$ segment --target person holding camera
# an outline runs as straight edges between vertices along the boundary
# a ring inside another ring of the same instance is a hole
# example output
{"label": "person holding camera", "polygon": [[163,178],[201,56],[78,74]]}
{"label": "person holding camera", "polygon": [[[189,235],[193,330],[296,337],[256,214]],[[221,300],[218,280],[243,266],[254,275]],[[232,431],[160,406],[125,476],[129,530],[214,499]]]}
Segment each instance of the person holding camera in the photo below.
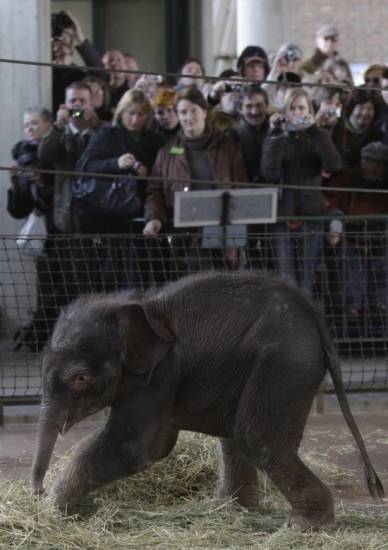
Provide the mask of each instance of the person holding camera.
{"label": "person holding camera", "polygon": [[[321,191],[322,183],[322,172],[329,174],[339,171],[342,167],[342,160],[328,132],[316,126],[312,103],[307,92],[300,87],[288,91],[282,112],[274,113],[270,119],[270,131],[263,144],[261,167],[263,176],[268,181],[280,184],[278,204],[278,216],[290,217],[323,216],[326,212],[326,204]],[[322,232],[321,221],[293,220],[278,222],[272,226],[274,252],[278,272],[297,283],[311,295],[313,291],[315,271],[319,261],[322,247]]]}
{"label": "person holding camera", "polygon": [[[289,43],[286,43],[281,45],[277,53],[274,58],[271,69],[266,78],[266,80],[271,81],[286,82],[284,81],[297,82],[302,80],[302,72],[300,68],[302,59],[302,51],[298,45]],[[278,86],[273,84],[263,83],[262,87],[267,91],[269,103],[277,109],[282,107],[277,96]],[[291,76],[287,77],[283,76],[286,75],[295,75],[296,78]]]}
{"label": "person holding camera", "polygon": [[[100,55],[84,34],[80,24],[76,18],[69,12],[65,11],[61,11],[52,15],[51,28],[52,57],[53,63],[58,66],[53,66],[53,111],[56,112],[63,100],[66,88],[73,82],[81,80],[87,76],[93,75],[105,81],[109,81],[109,74],[97,68],[104,68]],[[83,69],[77,66],[73,62],[74,52],[76,49],[85,63],[89,67],[94,67],[97,69]],[[71,65],[72,69],[63,69],[60,65]]]}
{"label": "person holding camera", "polygon": [[240,121],[239,111],[240,101],[240,93],[242,85],[240,81],[233,79],[238,76],[236,72],[231,69],[221,72],[220,77],[226,79],[217,81],[213,86],[207,98],[209,105],[213,107],[209,114],[209,119],[213,127],[223,131],[227,131],[233,128],[237,128]]}
{"label": "person holding camera", "polygon": [[[67,86],[65,94],[65,102],[59,105],[54,126],[43,137],[39,146],[39,157],[43,163],[52,162],[57,170],[66,171],[73,171],[77,161],[83,152],[91,136],[101,124],[92,106],[91,91],[87,84],[77,81]],[[64,174],[57,174],[55,178],[54,201],[54,223],[57,229],[65,234],[75,230],[72,206],[72,196],[73,176]]]}

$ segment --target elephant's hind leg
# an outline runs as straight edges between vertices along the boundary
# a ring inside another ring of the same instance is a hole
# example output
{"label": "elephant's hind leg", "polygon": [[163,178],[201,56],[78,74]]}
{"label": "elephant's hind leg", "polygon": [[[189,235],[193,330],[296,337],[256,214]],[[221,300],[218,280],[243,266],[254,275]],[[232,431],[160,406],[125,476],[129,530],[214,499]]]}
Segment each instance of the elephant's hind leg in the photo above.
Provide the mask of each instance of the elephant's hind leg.
{"label": "elephant's hind leg", "polygon": [[[282,369],[273,363],[271,371],[258,371],[246,387],[237,416],[234,433],[236,444],[249,461],[265,472],[292,506],[288,522],[289,526],[304,529],[330,524],[334,519],[333,499],[329,490],[309,469],[298,456],[298,450],[312,401],[320,383],[320,377],[311,375],[301,380],[297,377],[289,376],[286,384],[281,382]],[[293,365],[289,363],[290,373],[295,372]]]}
{"label": "elephant's hind leg", "polygon": [[233,439],[220,438],[220,443],[222,458],[218,490],[218,496],[225,498],[225,497],[236,498],[239,504],[247,508],[257,508],[259,501],[259,487],[258,482],[257,469],[255,465],[246,461],[246,460],[241,454]]}

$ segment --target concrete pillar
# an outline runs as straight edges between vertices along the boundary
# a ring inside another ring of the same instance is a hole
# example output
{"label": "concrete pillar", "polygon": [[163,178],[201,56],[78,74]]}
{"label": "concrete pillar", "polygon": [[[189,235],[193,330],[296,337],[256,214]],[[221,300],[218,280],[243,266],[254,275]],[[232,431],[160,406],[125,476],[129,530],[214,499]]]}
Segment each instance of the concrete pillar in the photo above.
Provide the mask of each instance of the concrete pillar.
{"label": "concrete pillar", "polygon": [[264,48],[268,53],[275,52],[282,42],[288,39],[285,37],[286,29],[287,13],[289,0],[237,0],[237,55],[248,45],[258,45]]}
{"label": "concrete pillar", "polygon": [[[1,166],[12,164],[10,150],[15,143],[23,138],[22,123],[22,113],[27,107],[36,105],[51,108],[51,69],[40,67],[15,64],[0,63],[1,128],[0,139],[0,162]],[[0,57],[6,59],[12,59],[51,62],[50,30],[50,19],[51,7],[50,0],[0,0]],[[0,234],[15,233],[20,226],[20,222],[14,220],[5,213],[6,195],[9,179],[8,173],[0,171]]]}
{"label": "concrete pillar", "polygon": [[[43,106],[51,108],[51,69],[27,65],[0,63],[1,130],[0,135],[0,166],[13,164],[10,152],[13,145],[23,137],[22,122],[22,112],[30,106]],[[50,0],[0,0],[0,58],[51,62],[50,30],[50,15],[51,5]],[[24,317],[24,309],[30,305],[34,298],[34,271],[32,262],[28,260],[22,265],[15,250],[15,241],[11,239],[0,239],[0,332],[4,329],[2,315],[13,317],[18,316],[21,311]],[[15,220],[6,212],[6,198],[9,185],[9,172],[0,171],[0,236],[17,234],[23,221]]]}

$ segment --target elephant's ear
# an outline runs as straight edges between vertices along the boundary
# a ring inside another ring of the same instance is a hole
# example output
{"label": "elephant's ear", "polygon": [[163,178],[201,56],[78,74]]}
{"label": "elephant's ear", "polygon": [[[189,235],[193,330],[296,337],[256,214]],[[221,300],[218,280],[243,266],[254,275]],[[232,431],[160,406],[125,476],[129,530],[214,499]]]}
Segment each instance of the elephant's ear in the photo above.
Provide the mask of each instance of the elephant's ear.
{"label": "elephant's ear", "polygon": [[137,304],[131,304],[120,307],[116,314],[118,321],[122,361],[127,371],[136,374],[148,374],[148,382],[154,369],[167,353],[171,345],[175,340],[174,336],[166,326],[162,322],[151,315],[141,306]]}

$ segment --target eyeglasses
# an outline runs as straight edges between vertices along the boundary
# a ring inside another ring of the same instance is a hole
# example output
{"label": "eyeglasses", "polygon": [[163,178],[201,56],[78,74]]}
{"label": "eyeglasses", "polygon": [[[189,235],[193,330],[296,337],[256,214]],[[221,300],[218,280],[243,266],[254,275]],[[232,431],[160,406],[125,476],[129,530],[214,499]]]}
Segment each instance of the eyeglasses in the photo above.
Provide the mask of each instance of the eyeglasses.
{"label": "eyeglasses", "polygon": [[366,84],[371,83],[378,85],[382,84],[380,78],[376,77],[372,78],[367,77],[366,79],[365,77],[365,82]]}
{"label": "eyeglasses", "polygon": [[329,36],[331,37],[324,37],[324,40],[327,41],[337,42],[337,37]]}

